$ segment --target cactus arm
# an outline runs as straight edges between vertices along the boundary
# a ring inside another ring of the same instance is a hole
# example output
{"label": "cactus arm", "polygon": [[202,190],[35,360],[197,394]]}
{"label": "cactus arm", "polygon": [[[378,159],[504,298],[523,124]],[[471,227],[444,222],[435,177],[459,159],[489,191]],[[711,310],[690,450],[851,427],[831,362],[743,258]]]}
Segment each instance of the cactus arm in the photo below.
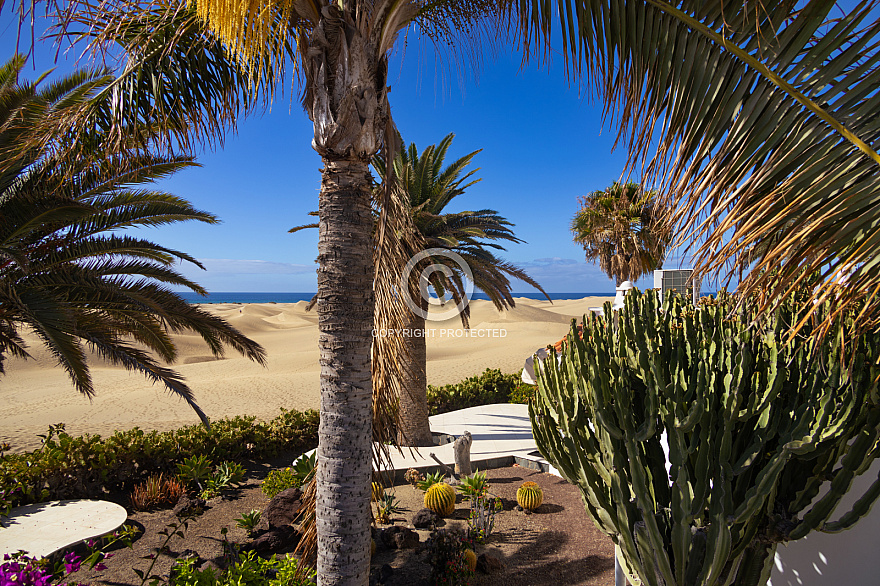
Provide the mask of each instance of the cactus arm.
{"label": "cactus arm", "polygon": [[626,450],[628,457],[629,470],[635,495],[642,513],[642,520],[645,524],[648,541],[654,553],[654,561],[661,576],[668,585],[674,583],[674,577],[667,553],[664,546],[664,540],[656,523],[655,514],[657,510],[657,502],[646,502],[645,495],[649,495],[645,472],[636,442],[629,438],[626,442]]}
{"label": "cactus arm", "polygon": [[724,567],[727,562],[731,547],[731,534],[723,510],[718,504],[722,500],[721,495],[713,495],[713,506],[714,512],[711,516],[711,526],[709,533],[706,550],[706,559],[704,563],[704,570],[701,583],[707,586],[711,586],[719,579]]}
{"label": "cactus arm", "polygon": [[825,522],[833,512],[842,497],[850,488],[855,476],[855,472],[873,449],[878,437],[877,425],[880,421],[880,409],[873,409],[870,415],[867,426],[859,431],[858,435],[841,461],[841,468],[832,481],[828,493],[819,500],[803,517],[800,523],[791,531],[789,538],[794,540],[805,536],[809,531],[818,527]]}
{"label": "cactus arm", "polygon": [[744,554],[737,576],[737,586],[762,586],[768,583],[773,566],[773,561],[775,556],[776,546],[769,548],[749,548]]}
{"label": "cactus arm", "polygon": [[818,530],[827,533],[837,533],[850,528],[859,520],[868,514],[880,495],[880,474],[868,489],[854,504],[851,510],[842,516],[836,521],[826,523]]}
{"label": "cactus arm", "polygon": [[692,499],[693,495],[690,480],[686,469],[682,469],[672,488],[671,497],[671,510],[673,518],[671,537],[671,546],[675,568],[676,584],[685,584],[688,557],[691,547],[692,537],[691,530],[693,517],[690,513]]}

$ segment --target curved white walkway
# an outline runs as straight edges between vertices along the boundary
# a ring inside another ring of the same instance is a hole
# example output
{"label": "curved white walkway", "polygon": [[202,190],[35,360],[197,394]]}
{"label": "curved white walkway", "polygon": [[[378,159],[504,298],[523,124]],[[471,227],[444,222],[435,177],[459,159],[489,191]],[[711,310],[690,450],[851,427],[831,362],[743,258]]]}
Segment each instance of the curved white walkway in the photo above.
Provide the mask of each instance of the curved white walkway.
{"label": "curved white walkway", "polygon": [[118,504],[106,501],[84,500],[63,500],[27,505],[11,509],[9,517],[0,517],[0,560],[5,553],[12,553],[23,550],[33,557],[44,557],[59,550],[92,538],[102,536],[119,528],[127,519],[127,511]]}

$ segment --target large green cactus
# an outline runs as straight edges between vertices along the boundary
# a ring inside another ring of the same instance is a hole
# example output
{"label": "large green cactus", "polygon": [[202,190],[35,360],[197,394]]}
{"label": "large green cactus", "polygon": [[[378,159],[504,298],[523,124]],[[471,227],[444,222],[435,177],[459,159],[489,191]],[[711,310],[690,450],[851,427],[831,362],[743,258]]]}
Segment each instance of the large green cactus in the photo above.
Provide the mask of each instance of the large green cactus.
{"label": "large green cactus", "polygon": [[[706,300],[696,309],[672,294],[660,309],[656,292],[629,292],[623,311],[585,319],[582,340],[574,325],[559,362],[548,358],[538,370],[538,391],[530,409],[534,436],[541,452],[569,482],[580,486],[586,508],[596,524],[620,546],[629,571],[648,585],[760,585],[768,580],[777,543],[804,537],[811,530],[834,532],[848,528],[866,514],[880,493],[879,478],[849,511],[830,522],[830,516],[856,476],[865,472],[879,452],[880,412],[874,395],[880,335],[847,336],[852,317],[841,318],[838,330],[827,334],[819,346],[809,339],[809,322],[800,336],[790,341],[786,335],[803,307],[792,301],[761,322],[755,304],[743,303],[736,312],[728,295]],[[661,440],[664,431],[668,442],[668,463]]]}

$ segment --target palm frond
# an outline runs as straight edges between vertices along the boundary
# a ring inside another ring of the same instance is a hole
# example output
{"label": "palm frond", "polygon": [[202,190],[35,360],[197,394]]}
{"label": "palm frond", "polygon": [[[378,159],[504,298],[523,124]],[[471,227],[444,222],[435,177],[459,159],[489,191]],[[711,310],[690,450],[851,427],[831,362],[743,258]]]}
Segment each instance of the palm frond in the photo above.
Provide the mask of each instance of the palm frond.
{"label": "palm frond", "polygon": [[[818,274],[824,285],[816,289],[815,300],[846,304],[869,295],[865,327],[880,325],[880,299],[874,297],[880,279],[880,265],[874,255],[880,236],[875,228],[880,193],[878,108],[880,104],[880,24],[872,14],[878,5],[872,1],[860,2],[839,18],[828,17],[835,1],[784,2],[649,2],[592,2],[576,15],[578,36],[568,39],[579,59],[587,64],[610,119],[620,122],[619,139],[629,148],[631,165],[645,164],[644,182],[660,184],[661,196],[677,205],[673,219],[686,243],[692,243],[697,272],[725,278],[741,277],[740,293],[761,293],[770,307],[788,296],[799,285]],[[532,21],[527,24],[533,39],[549,33]],[[764,242],[768,244],[758,260],[750,251]],[[849,274],[844,291],[833,285]]]}
{"label": "palm frond", "polygon": [[[216,356],[229,347],[264,365],[265,351],[226,322],[190,304],[159,284],[183,286],[203,294],[204,289],[172,268],[177,260],[202,265],[188,254],[136,237],[110,232],[136,226],[153,226],[187,220],[215,223],[217,219],[180,198],[138,186],[193,164],[191,159],[114,149],[114,142],[103,140],[103,129],[89,135],[81,124],[84,97],[92,94],[96,77],[79,73],[42,90],[32,83],[12,84],[5,80],[10,67],[0,68],[0,169],[4,175],[0,190],[0,355],[28,356],[18,329],[30,327],[68,373],[76,389],[90,397],[94,392],[83,343],[111,362],[138,372],[186,400],[206,424],[207,420],[180,374],[157,363],[151,352],[171,363],[177,355],[169,333],[196,332]],[[72,135],[83,139],[72,151],[64,152],[64,146]],[[25,148],[1,148],[18,140]],[[10,63],[20,70],[23,61],[14,58]],[[146,350],[132,346],[132,342],[144,345]]]}

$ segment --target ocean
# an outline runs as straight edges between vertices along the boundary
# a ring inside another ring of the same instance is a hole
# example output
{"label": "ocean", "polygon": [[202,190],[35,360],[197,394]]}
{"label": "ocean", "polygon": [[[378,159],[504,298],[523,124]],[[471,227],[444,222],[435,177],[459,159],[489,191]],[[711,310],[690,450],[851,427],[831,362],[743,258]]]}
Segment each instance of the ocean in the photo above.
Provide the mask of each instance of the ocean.
{"label": "ocean", "polygon": [[[292,303],[311,300],[315,293],[303,292],[288,293],[274,292],[211,292],[206,298],[192,292],[180,292],[181,297],[191,303]],[[548,293],[552,300],[562,300],[579,299],[590,296],[614,297],[615,291],[606,292],[558,293]],[[545,299],[541,293],[513,293],[513,297],[524,297],[530,299]],[[480,292],[475,292],[472,299],[479,300],[489,300],[488,296]]]}

